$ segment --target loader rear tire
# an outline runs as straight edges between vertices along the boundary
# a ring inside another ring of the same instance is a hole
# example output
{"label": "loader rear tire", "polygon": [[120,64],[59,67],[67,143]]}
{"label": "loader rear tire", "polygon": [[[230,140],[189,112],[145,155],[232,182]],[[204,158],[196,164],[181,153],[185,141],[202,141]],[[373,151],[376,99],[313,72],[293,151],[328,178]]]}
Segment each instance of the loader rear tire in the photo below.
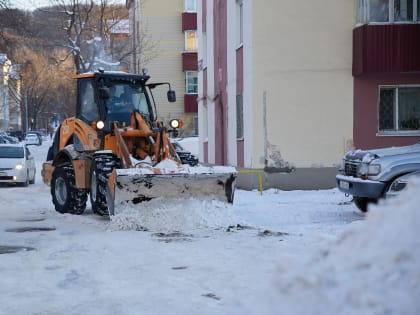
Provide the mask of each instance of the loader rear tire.
{"label": "loader rear tire", "polygon": [[60,213],[68,213],[75,214],[79,215],[83,213],[86,207],[87,196],[87,192],[76,188],[75,185],[75,178],[73,166],[70,164],[64,164],[56,167],[52,175],[51,187],[51,191],[52,199],[56,211]]}
{"label": "loader rear tire", "polygon": [[111,156],[101,155],[95,157],[92,161],[91,167],[90,178],[90,199],[92,207],[92,211],[96,214],[103,216],[109,216],[113,214],[109,210],[106,195],[107,191],[108,179],[114,168],[117,164],[117,161]]}

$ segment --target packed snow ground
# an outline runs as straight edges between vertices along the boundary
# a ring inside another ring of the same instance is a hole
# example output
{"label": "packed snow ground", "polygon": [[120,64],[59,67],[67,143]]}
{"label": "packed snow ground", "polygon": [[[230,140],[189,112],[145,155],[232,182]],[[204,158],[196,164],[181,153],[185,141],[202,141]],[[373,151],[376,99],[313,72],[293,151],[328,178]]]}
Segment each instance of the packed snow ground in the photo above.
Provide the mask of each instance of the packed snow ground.
{"label": "packed snow ground", "polygon": [[401,196],[372,208],[368,215],[361,214],[349,199],[335,189],[318,191],[291,191],[269,190],[260,195],[258,191],[237,190],[234,205],[230,206],[216,202],[190,199],[184,202],[166,203],[111,221],[92,214],[90,206],[82,216],[55,213],[48,188],[43,184],[40,175],[41,164],[46,155],[48,143],[40,147],[30,147],[37,160],[38,171],[35,185],[27,187],[0,187],[0,253],[21,246],[27,249],[0,255],[0,314],[251,314],[420,314],[420,239],[417,231],[420,224],[420,182],[415,182]]}

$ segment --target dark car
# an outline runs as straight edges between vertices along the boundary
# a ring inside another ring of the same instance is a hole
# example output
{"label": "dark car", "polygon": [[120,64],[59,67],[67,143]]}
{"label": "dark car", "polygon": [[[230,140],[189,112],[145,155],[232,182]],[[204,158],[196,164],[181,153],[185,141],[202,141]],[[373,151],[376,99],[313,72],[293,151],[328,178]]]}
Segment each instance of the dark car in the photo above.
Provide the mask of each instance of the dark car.
{"label": "dark car", "polygon": [[1,133],[0,136],[0,143],[11,144],[15,144],[19,143],[19,142],[18,138],[13,137],[8,135],[5,133]]}
{"label": "dark car", "polygon": [[11,136],[19,139],[19,141],[23,141],[25,137],[25,135],[23,131],[21,130],[16,130],[14,131],[10,131],[9,135]]}
{"label": "dark car", "polygon": [[182,164],[188,164],[191,166],[196,166],[198,163],[199,162],[197,157],[183,147],[182,146],[179,142],[172,140],[171,142],[173,145],[177,153],[181,160]]}

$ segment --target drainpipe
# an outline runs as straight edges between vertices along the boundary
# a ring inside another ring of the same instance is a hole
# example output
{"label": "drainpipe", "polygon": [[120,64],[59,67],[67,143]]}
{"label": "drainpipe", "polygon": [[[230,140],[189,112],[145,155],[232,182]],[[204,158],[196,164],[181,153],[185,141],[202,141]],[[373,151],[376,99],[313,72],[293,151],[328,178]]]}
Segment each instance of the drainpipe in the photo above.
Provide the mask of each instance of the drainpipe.
{"label": "drainpipe", "polygon": [[264,166],[267,167],[268,165],[268,148],[267,129],[267,113],[266,94],[267,94],[266,91],[263,91],[262,103],[263,107],[263,121],[264,141]]}

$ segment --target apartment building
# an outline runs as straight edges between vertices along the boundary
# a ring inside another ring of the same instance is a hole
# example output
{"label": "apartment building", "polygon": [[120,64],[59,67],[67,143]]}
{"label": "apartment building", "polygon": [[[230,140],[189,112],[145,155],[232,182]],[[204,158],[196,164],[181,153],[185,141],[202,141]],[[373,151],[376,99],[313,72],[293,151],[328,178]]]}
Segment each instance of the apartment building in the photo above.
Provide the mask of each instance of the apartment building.
{"label": "apartment building", "polygon": [[353,30],[353,66],[354,88],[354,142],[356,147],[365,149],[372,148],[412,144],[420,140],[420,0],[356,0],[356,24]]}
{"label": "apartment building", "polygon": [[334,185],[334,177],[343,154],[353,145],[352,31],[354,26],[355,7],[353,1],[341,1],[323,0],[301,2],[268,0],[263,2],[252,0],[198,0],[198,25],[199,43],[198,47],[199,81],[198,99],[200,152],[200,158],[203,162],[234,165],[246,169],[260,169],[283,172],[296,170],[284,176],[283,184],[297,179],[295,188],[305,188],[309,182],[328,177],[330,185]]}
{"label": "apartment building", "polygon": [[166,98],[165,86],[154,92],[155,99],[158,105],[158,118],[166,122],[178,117],[184,121],[184,125],[181,135],[186,136],[198,135],[197,101],[198,93],[198,75],[197,50],[198,46],[197,33],[197,0],[178,0],[174,1],[154,0],[153,1],[139,1],[139,39],[142,50],[139,59],[139,70],[146,68],[153,82],[170,82],[171,88],[175,90],[177,95],[177,103],[167,103]]}

